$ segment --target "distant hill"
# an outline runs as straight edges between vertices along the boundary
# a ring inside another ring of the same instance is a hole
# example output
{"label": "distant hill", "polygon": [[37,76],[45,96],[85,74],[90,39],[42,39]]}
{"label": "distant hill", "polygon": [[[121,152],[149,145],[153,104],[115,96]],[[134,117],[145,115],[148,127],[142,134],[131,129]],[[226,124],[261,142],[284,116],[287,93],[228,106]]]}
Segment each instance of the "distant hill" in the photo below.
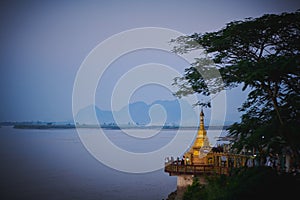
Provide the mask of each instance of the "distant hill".
{"label": "distant hill", "polygon": [[94,120],[93,114],[95,108],[95,112],[97,117],[100,122],[101,120],[101,124],[104,124],[115,123],[112,112],[110,111],[105,111],[100,109],[96,106],[92,105],[89,106],[84,108],[79,111],[76,116],[75,119],[76,122],[82,124],[97,124],[98,122]]}
{"label": "distant hill", "polygon": [[[108,125],[117,124],[117,120],[119,125],[124,126],[189,126],[198,126],[199,120],[199,116],[191,106],[184,100],[158,100],[150,104],[146,104],[145,102],[135,102],[128,105],[119,110],[114,112],[100,109],[96,106],[92,105],[86,107],[80,110],[77,114],[75,118],[76,123],[83,124],[96,124],[98,123],[93,116],[94,110],[95,108],[96,117],[101,125]],[[210,114],[208,112],[206,115],[205,125],[209,125]],[[219,120],[214,120],[212,124],[217,126],[222,125]],[[225,125],[229,125],[233,122],[225,122]]]}
{"label": "distant hill", "polygon": [[[118,119],[119,124],[122,125],[179,125],[181,121],[183,125],[190,126],[197,125],[198,117],[191,106],[187,102],[183,101],[181,103],[182,108],[180,107],[180,103],[178,100],[166,101],[158,100],[151,104],[147,104],[143,102],[136,102],[132,103],[118,111],[112,112],[113,111],[102,110],[96,106],[92,105],[82,109],[78,112],[75,118],[75,121],[80,124],[96,124],[97,122],[93,116],[93,109],[95,109],[96,116],[100,124],[116,124],[116,119]],[[181,114],[185,115],[181,120]],[[184,113],[181,113],[181,110],[184,110]]]}

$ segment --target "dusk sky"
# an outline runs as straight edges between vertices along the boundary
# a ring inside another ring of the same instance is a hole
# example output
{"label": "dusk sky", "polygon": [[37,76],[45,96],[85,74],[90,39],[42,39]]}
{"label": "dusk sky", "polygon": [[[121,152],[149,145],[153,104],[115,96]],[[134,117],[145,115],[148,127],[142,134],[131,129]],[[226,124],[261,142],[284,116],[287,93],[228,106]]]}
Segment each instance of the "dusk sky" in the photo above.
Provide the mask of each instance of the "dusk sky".
{"label": "dusk sky", "polygon": [[[159,27],[172,29],[187,34],[215,31],[220,29],[233,20],[242,20],[248,17],[256,17],[271,13],[293,12],[300,8],[300,3],[296,0],[254,0],[250,1],[232,0],[202,0],[172,1],[168,0],[160,1],[141,1],[135,0],[121,1],[34,1],[1,1],[0,6],[0,67],[0,89],[1,93],[0,116],[0,121],[29,121],[33,120],[52,121],[63,121],[72,120],[72,95],[73,85],[78,69],[85,58],[94,47],[112,35],[134,28],[149,27]],[[186,65],[178,60],[172,60],[170,55],[154,51],[148,54],[144,52],[139,52],[134,56],[129,55],[113,63],[111,76],[123,66],[141,64],[154,61],[170,65],[176,65],[183,71]],[[236,110],[246,97],[237,89],[227,93],[228,119],[237,120],[239,115]],[[169,100],[174,98],[171,94],[161,88],[157,87],[158,92],[153,95],[145,88],[133,95],[132,102],[141,100],[150,103],[156,99]],[[102,109],[110,110],[109,98],[104,91],[97,91],[96,98],[97,105]],[[112,83],[106,82],[108,89]]]}

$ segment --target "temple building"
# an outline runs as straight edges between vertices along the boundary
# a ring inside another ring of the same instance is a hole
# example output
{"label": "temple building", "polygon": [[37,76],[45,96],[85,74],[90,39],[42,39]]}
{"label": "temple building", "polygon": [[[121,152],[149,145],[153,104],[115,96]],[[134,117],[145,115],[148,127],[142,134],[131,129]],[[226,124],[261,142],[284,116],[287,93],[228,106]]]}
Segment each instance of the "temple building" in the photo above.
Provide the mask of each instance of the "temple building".
{"label": "temple building", "polygon": [[[181,199],[185,190],[188,186],[192,184],[194,177],[198,177],[200,184],[206,184],[206,176],[213,176],[222,174],[229,175],[231,169],[244,166],[248,156],[239,154],[230,153],[228,148],[225,144],[221,150],[215,147],[211,147],[205,128],[204,121],[204,115],[203,110],[201,110],[200,117],[200,122],[196,137],[194,142],[187,152],[184,153],[185,162],[171,161],[175,159],[165,163],[165,172],[169,173],[170,176],[177,176],[177,194],[176,199]],[[214,151],[214,149],[218,149],[218,151]]]}

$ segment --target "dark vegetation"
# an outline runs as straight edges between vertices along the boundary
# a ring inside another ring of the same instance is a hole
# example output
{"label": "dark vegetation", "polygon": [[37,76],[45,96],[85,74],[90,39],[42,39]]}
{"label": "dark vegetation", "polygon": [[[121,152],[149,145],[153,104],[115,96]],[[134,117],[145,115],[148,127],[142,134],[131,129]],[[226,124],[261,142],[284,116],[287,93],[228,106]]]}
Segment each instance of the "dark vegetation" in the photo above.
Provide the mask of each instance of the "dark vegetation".
{"label": "dark vegetation", "polygon": [[[299,157],[300,139],[299,128],[300,130],[300,71],[300,11],[292,13],[283,13],[279,15],[271,14],[267,14],[255,19],[249,17],[243,21],[236,21],[228,23],[225,28],[215,32],[200,34],[196,33],[188,36],[182,36],[172,41],[179,45],[173,49],[175,52],[184,53],[198,49],[204,49],[208,54],[206,58],[198,58],[190,67],[186,69],[183,77],[176,78],[174,84],[180,87],[176,95],[180,97],[186,95],[197,93],[206,96],[213,94],[218,94],[219,91],[231,89],[238,86],[243,86],[243,90],[249,89],[248,98],[238,110],[242,113],[241,122],[236,123],[228,128],[230,135],[234,138],[236,150],[247,149],[255,149],[260,152],[271,149],[277,153],[281,153],[288,150],[295,156]],[[197,103],[202,106],[211,106],[210,101]]]}
{"label": "dark vegetation", "polygon": [[[201,49],[207,52],[207,56],[196,59],[181,77],[177,77],[173,83],[179,87],[176,95],[180,97],[196,93],[206,96],[216,95],[223,90],[228,90],[240,86],[249,92],[246,100],[239,109],[242,114],[240,122],[235,123],[228,128],[229,136],[232,140],[232,153],[238,153],[249,152],[263,161],[270,155],[282,158],[291,157],[292,165],[279,175],[277,170],[260,166],[246,169],[241,169],[228,177],[221,177],[210,180],[208,186],[201,186],[196,180],[187,192],[184,199],[285,199],[299,196],[296,192],[300,185],[298,175],[292,176],[288,174],[292,171],[300,171],[300,57],[300,10],[292,13],[272,14],[266,14],[257,18],[247,18],[243,20],[230,22],[219,31],[207,33],[196,33],[171,40],[178,45],[173,50],[178,53],[187,53],[194,50]],[[210,101],[202,101],[197,104],[204,107],[211,107]]]}
{"label": "dark vegetation", "polygon": [[279,174],[271,168],[267,167],[255,167],[251,168],[246,168],[236,169],[231,176],[221,176],[208,179],[208,185],[200,185],[197,179],[194,180],[193,185],[189,186],[183,198],[185,200],[246,200],[271,199],[275,200],[280,199],[291,199],[299,196],[298,192],[300,184],[300,179],[299,175],[285,174]]}

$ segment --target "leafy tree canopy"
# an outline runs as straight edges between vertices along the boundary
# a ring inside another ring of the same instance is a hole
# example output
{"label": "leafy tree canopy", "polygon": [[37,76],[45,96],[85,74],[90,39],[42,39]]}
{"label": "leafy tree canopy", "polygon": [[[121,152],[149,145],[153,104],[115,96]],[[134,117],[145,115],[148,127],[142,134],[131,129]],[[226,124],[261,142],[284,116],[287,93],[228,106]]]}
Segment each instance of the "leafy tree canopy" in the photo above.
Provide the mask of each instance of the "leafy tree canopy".
{"label": "leafy tree canopy", "polygon": [[[248,98],[238,110],[244,113],[241,118],[241,122],[233,124],[229,129],[229,134],[235,138],[235,144],[238,149],[254,147],[259,150],[272,148],[275,151],[279,152],[288,149],[299,155],[300,141],[300,117],[299,119],[300,91],[300,10],[292,13],[272,14],[267,14],[257,18],[247,18],[243,20],[230,22],[222,29],[216,32],[202,33],[197,33],[190,35],[177,38],[171,41],[176,44],[173,52],[180,53],[187,53],[201,48],[207,52],[208,57],[196,59],[195,63],[191,64],[191,67],[186,69],[183,77],[177,77],[173,83],[179,87],[176,95],[180,97],[188,94],[197,93],[207,96],[218,93],[220,90],[233,88],[242,85],[244,90],[249,90]],[[211,75],[213,70],[212,64],[216,66],[222,78],[222,80],[217,76]],[[210,106],[209,103],[199,102],[203,106]]]}

